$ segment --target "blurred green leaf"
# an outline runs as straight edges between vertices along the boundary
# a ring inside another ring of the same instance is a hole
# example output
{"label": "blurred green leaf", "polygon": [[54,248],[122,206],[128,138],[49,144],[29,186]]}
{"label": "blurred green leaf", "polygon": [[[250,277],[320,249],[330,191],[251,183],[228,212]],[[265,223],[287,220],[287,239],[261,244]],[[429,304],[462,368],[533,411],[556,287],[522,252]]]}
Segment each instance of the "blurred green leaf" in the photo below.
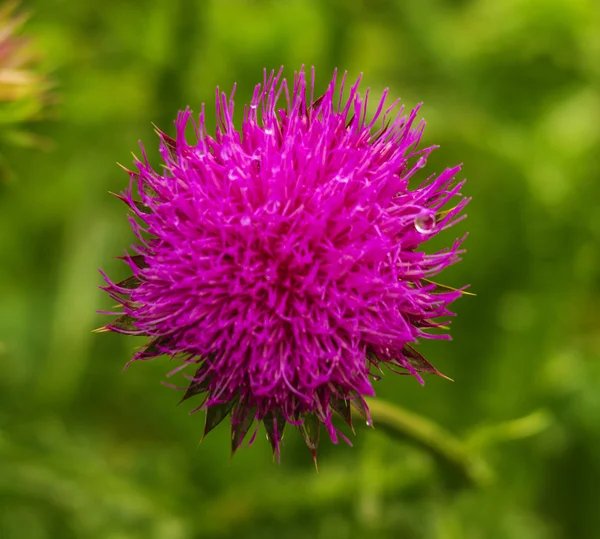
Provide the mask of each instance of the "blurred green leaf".
{"label": "blurred green leaf", "polygon": [[499,443],[513,441],[534,436],[543,432],[551,426],[554,422],[552,415],[547,410],[538,410],[524,417],[495,424],[478,426],[469,435],[465,441],[466,445],[472,450],[477,451],[493,446]]}

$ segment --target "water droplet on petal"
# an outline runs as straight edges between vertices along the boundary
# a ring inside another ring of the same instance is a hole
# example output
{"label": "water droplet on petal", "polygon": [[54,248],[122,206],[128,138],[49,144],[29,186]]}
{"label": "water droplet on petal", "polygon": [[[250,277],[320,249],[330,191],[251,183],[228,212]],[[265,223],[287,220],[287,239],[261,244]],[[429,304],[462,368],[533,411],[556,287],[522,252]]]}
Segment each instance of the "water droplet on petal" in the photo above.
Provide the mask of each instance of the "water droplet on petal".
{"label": "water droplet on petal", "polygon": [[249,216],[245,216],[241,218],[241,222],[240,220],[242,226],[248,226],[251,224],[251,220]]}
{"label": "water droplet on petal", "polygon": [[434,214],[429,213],[423,213],[416,217],[414,222],[415,228],[419,233],[424,234],[430,234],[434,232],[436,223]]}
{"label": "water droplet on petal", "polygon": [[417,168],[423,168],[426,164],[426,157],[420,157],[417,162],[416,164]]}
{"label": "water droplet on petal", "polygon": [[274,213],[278,211],[281,205],[282,204],[278,201],[270,200],[265,205],[265,211],[268,213]]}

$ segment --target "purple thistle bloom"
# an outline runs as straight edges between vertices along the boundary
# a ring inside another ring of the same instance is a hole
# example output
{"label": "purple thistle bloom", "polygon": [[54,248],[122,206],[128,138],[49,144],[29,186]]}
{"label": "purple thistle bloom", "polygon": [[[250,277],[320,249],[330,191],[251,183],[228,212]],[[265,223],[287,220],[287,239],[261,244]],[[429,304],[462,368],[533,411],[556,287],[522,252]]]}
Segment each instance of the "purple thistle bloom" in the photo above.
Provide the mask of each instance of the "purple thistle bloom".
{"label": "purple thistle bloom", "polygon": [[[165,167],[157,172],[145,160],[136,162],[129,189],[119,196],[131,209],[130,221],[138,241],[124,258],[133,275],[116,284],[106,277],[108,293],[123,306],[124,314],[102,329],[150,337],[149,343],[136,353],[132,360],[149,360],[164,354],[182,359],[178,371],[191,364],[193,369],[183,400],[201,393],[205,397],[199,408],[207,411],[205,434],[231,412],[232,452],[238,448],[253,423],[263,422],[274,453],[278,455],[286,422],[299,427],[307,445],[316,456],[321,423],[335,444],[344,435],[334,426],[333,411],[351,424],[350,404],[370,419],[364,397],[374,395],[371,372],[385,366],[396,373],[413,375],[423,384],[419,372],[441,375],[412,345],[422,338],[450,339],[440,318],[452,315],[447,307],[463,292],[427,280],[459,259],[461,239],[444,251],[429,255],[419,250],[421,244],[458,221],[468,200],[459,194],[463,183],[455,180],[459,165],[409,188],[433,148],[418,149],[425,122],[416,122],[418,108],[405,115],[397,100],[385,108],[386,89],[371,120],[367,120],[367,96],[358,95],[359,79],[344,100],[345,73],[337,90],[335,74],[324,95],[314,100],[314,69],[309,84],[301,70],[290,85],[278,71],[256,86],[250,106],[245,106],[241,130],[234,128],[234,97],[216,91],[217,129],[214,137],[207,135],[203,107],[194,129],[197,141],[189,145],[184,132],[191,120],[190,110],[178,114],[175,140],[158,130]],[[456,204],[446,211],[443,207],[458,196]]]}

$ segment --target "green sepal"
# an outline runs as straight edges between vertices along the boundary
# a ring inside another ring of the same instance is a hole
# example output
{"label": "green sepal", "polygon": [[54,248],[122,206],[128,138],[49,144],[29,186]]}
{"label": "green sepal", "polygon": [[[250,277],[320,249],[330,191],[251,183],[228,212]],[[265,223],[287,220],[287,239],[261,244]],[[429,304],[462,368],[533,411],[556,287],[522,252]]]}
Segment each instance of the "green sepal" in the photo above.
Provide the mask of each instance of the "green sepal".
{"label": "green sepal", "polygon": [[[153,213],[152,209],[148,207],[145,203],[139,200],[131,200],[138,211],[145,214],[149,214]],[[114,196],[123,202],[130,208],[130,201],[123,195],[112,192],[109,193]]]}
{"label": "green sepal", "polygon": [[440,223],[449,214],[456,209],[454,208],[450,208],[450,209],[437,212],[435,215],[435,220],[436,224]]}
{"label": "green sepal", "polygon": [[354,433],[351,417],[351,411],[350,402],[345,399],[337,397],[332,397],[330,403],[331,408],[339,415],[343,418],[353,431]]}
{"label": "green sepal", "polygon": [[106,326],[109,329],[114,330],[118,330],[130,332],[139,331],[139,329],[135,325],[135,318],[128,314],[124,314],[116,319]]}
{"label": "green sepal", "polygon": [[120,256],[116,258],[118,259],[127,262],[131,261],[138,269],[144,269],[148,267],[148,265],[145,261],[145,256],[143,255],[133,255],[131,256]]}
{"label": "green sepal", "polygon": [[320,436],[320,427],[321,423],[316,414],[306,414],[302,417],[303,421],[299,428],[303,438],[307,446],[311,451],[315,452],[318,448]]}
{"label": "green sepal", "polygon": [[131,261],[140,269],[144,269],[149,267],[145,260],[145,256],[143,255],[134,255],[130,257]]}
{"label": "green sepal", "polygon": [[415,371],[422,373],[433,374],[451,381],[453,380],[439,371],[429,362],[418,351],[408,344],[405,344],[403,351],[404,357]]}
{"label": "green sepal", "polygon": [[133,200],[133,202],[136,208],[142,213],[147,214],[151,214],[153,213],[152,209],[141,201],[137,200]]}
{"label": "green sepal", "polygon": [[136,355],[137,358],[142,359],[146,359],[155,357],[164,353],[159,349],[159,345],[163,344],[167,339],[163,340],[161,337],[157,337],[146,344],[147,345],[142,346]]}
{"label": "green sepal", "polygon": [[[191,380],[189,385],[185,393],[179,402],[179,404],[199,394],[205,393],[208,389],[210,380],[208,377],[203,379],[199,382]],[[198,377],[200,369],[196,373],[195,377]]]}
{"label": "green sepal", "polygon": [[204,431],[202,438],[203,440],[208,433],[216,427],[229,413],[234,405],[234,401],[229,401],[229,402],[217,404],[211,406],[207,408],[206,417]]}
{"label": "green sepal", "polygon": [[161,130],[154,124],[153,125],[156,133],[160,138],[162,142],[167,150],[171,159],[176,160],[177,158],[177,144],[176,140],[172,138],[165,133]]}
{"label": "green sepal", "polygon": [[256,410],[255,408],[247,409],[244,403],[240,402],[237,406],[235,411],[233,412],[231,434],[232,439],[231,450],[231,457],[241,445],[255,418]]}
{"label": "green sepal", "polygon": [[119,287],[130,290],[138,288],[140,286],[141,282],[136,276],[131,276],[115,284]]}
{"label": "green sepal", "polygon": [[365,420],[368,426],[372,426],[372,422],[369,411],[364,401],[361,397],[356,397],[350,401],[351,406],[356,409]]}
{"label": "green sepal", "polygon": [[267,438],[272,448],[274,456],[279,452],[279,444],[282,438],[286,424],[286,420],[281,412],[278,411],[274,412],[269,412],[264,416],[263,421],[267,434]]}

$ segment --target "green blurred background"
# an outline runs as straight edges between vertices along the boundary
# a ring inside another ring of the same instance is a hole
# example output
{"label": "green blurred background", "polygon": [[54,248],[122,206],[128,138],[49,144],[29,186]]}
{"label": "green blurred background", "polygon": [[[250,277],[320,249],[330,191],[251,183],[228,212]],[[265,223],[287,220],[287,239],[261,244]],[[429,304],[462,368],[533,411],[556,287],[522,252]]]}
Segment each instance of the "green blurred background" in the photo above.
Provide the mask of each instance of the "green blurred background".
{"label": "green blurred background", "polygon": [[[0,183],[0,534],[1,538],[191,539],[204,537],[466,539],[589,539],[600,536],[600,182],[600,6],[596,0],[211,0],[35,0],[23,6],[33,14],[24,31],[34,39],[55,84],[57,119],[32,125],[29,130],[54,142],[51,151],[2,148],[15,179]],[[119,335],[90,333],[107,321],[95,312],[111,305],[100,290],[99,266],[117,278],[126,270],[115,258],[133,241],[122,204],[107,193],[124,189],[129,179],[114,163],[129,165],[142,139],[154,164],[159,162],[152,121],[171,135],[177,110],[207,102],[211,126],[215,85],[228,90],[236,80],[238,104],[248,100],[264,69],[284,64],[288,77],[303,64],[316,66],[318,86],[324,89],[334,67],[363,76],[374,95],[388,87],[410,107],[423,100],[427,143],[441,145],[429,162],[429,173],[463,161],[469,219],[446,234],[440,245],[469,230],[465,261],[445,273],[444,281],[457,286],[470,282],[477,295],[457,301],[452,343],[424,343],[421,348],[455,383],[428,377],[424,389],[411,378],[387,376],[375,386],[379,397],[442,426],[454,436],[437,433],[442,453],[459,444],[453,465],[436,455],[435,443],[358,426],[353,448],[322,442],[318,475],[298,432],[287,432],[280,465],[274,464],[263,432],[252,448],[240,450],[230,464],[228,427],[222,425],[198,447],[204,417],[185,413],[193,406],[175,406],[181,395],[159,384],[170,367],[165,360],[135,365],[125,374],[121,369],[139,341]],[[488,467],[467,481],[459,475],[471,466]]]}

